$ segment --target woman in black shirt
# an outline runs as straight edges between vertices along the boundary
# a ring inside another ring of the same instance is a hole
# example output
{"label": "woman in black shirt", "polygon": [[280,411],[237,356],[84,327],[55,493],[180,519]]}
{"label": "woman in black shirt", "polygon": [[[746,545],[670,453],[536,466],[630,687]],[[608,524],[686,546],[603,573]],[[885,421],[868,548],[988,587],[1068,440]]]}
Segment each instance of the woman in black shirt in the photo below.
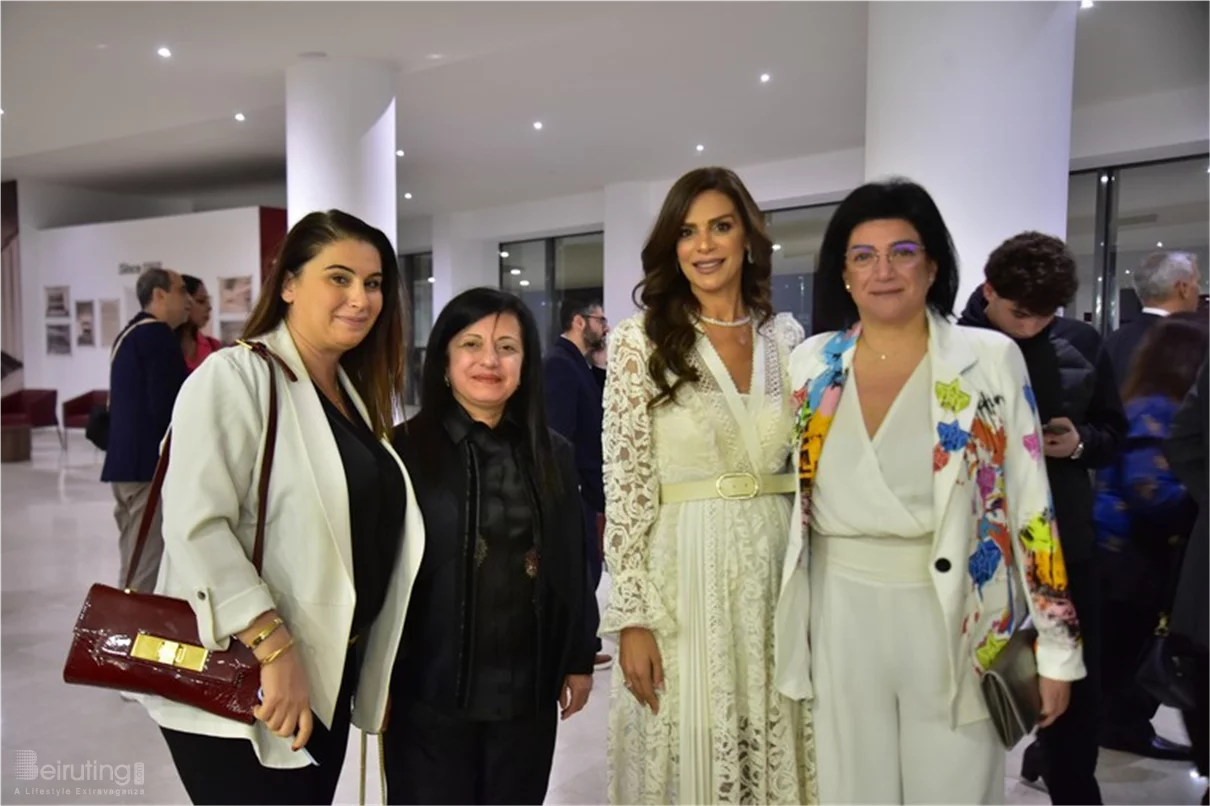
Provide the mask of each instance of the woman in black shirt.
{"label": "woman in black shirt", "polygon": [[571,446],[546,427],[539,339],[534,317],[516,296],[484,287],[465,292],[450,302],[437,319],[427,349],[420,414],[397,430],[393,443],[411,472],[426,529],[426,545],[392,679],[392,708],[384,756],[389,803],[541,803],[545,796],[554,749],[557,703],[565,720],[584,706],[591,688],[594,649],[587,610],[595,607],[584,549],[584,524]]}

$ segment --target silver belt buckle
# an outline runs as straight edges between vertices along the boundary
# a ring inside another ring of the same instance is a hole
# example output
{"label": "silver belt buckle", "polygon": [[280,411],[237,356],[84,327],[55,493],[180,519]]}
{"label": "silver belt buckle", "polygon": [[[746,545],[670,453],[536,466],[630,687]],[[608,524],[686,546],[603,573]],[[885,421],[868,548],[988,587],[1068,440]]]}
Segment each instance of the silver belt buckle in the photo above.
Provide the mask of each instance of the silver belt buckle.
{"label": "silver belt buckle", "polygon": [[721,474],[716,481],[716,490],[720,498],[727,500],[747,500],[754,499],[760,492],[760,482],[758,477],[749,472]]}

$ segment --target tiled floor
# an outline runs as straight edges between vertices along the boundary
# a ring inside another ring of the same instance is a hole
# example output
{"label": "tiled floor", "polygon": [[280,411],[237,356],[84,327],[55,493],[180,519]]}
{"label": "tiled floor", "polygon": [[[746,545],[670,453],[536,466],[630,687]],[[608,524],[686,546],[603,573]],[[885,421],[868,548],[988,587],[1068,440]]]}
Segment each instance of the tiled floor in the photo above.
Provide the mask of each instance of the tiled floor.
{"label": "tiled floor", "polygon": [[[73,622],[91,581],[112,581],[118,570],[109,488],[98,483],[101,456],[78,434],[73,434],[65,457],[52,433],[35,434],[33,463],[5,464],[0,472],[2,535],[0,539],[0,749],[4,761],[0,778],[0,801],[15,803],[182,803],[187,801],[160,735],[140,706],[122,701],[116,693],[66,686],[60,676]],[[604,743],[608,672],[598,672],[596,692],[585,711],[561,727],[548,804],[603,804],[605,789]],[[1152,761],[1109,751],[1101,751],[1099,776],[1107,804],[1196,804],[1206,783],[1192,776],[1187,765]],[[1019,750],[1009,758],[1008,803],[1046,804],[1047,796],[1018,782]],[[358,737],[354,735],[336,800],[341,803],[358,802]],[[1185,738],[1176,714],[1163,710],[1156,721],[1161,733],[1172,738]],[[377,754],[371,740],[367,801],[379,803]],[[42,774],[48,764],[56,766],[47,780],[27,781],[31,751]],[[125,772],[127,794],[77,793],[77,788],[111,789]],[[142,765],[143,783],[132,783],[136,763]]]}

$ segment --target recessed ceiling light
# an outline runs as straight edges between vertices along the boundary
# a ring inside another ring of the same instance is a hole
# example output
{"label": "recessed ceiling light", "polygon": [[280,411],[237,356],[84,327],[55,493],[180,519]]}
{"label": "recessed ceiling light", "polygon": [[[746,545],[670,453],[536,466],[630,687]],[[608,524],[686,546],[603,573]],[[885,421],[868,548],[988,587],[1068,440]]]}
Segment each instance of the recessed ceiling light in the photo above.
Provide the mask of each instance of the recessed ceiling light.
{"label": "recessed ceiling light", "polygon": [[696,147],[696,151],[700,153],[704,151],[704,145],[700,144],[699,143]]}
{"label": "recessed ceiling light", "polygon": [[1127,276],[1131,275],[1131,271],[1130,270],[1126,270],[1125,273]]}
{"label": "recessed ceiling light", "polygon": [[1089,9],[1094,7],[1094,0],[1082,0],[1081,5],[1081,9]]}
{"label": "recessed ceiling light", "polygon": [[522,287],[527,287],[530,285],[530,281],[524,279],[519,281],[519,285]]}
{"label": "recessed ceiling light", "polygon": [[536,130],[542,130],[543,128],[543,123],[540,121],[535,121],[533,124],[533,128]]}
{"label": "recessed ceiling light", "polygon": [[158,55],[165,59],[170,58],[172,54],[169,48],[165,47],[160,47],[157,51]]}
{"label": "recessed ceiling light", "polygon": [[243,122],[246,120],[246,116],[242,113],[237,113],[234,115],[234,119],[239,122]]}
{"label": "recessed ceiling light", "polygon": [[769,73],[765,73],[760,76],[761,83],[767,83],[772,79]]}
{"label": "recessed ceiling light", "polygon": [[772,250],[776,252],[776,251],[780,251],[783,247],[778,243],[774,243],[772,246]]}
{"label": "recessed ceiling light", "polygon": [[427,278],[427,282],[431,284],[435,283],[435,277],[431,276]]}
{"label": "recessed ceiling light", "polygon": [[514,268],[510,270],[510,274],[513,276],[518,276],[522,274],[522,270],[519,268]]}
{"label": "recessed ceiling light", "polygon": [[396,149],[395,154],[398,158],[401,158],[405,156],[405,154],[404,150],[397,150]]}
{"label": "recessed ceiling light", "polygon": [[1107,184],[1109,180],[1108,176],[1104,175],[1102,175],[1100,179],[1101,183],[1103,184]]}
{"label": "recessed ceiling light", "polygon": [[409,192],[405,192],[404,195],[404,199],[406,200],[410,200],[413,198],[413,194]]}
{"label": "recessed ceiling light", "polygon": [[500,251],[499,255],[501,259],[505,259],[509,258],[510,254],[508,251]]}
{"label": "recessed ceiling light", "polygon": [[0,109],[0,115],[1,117],[4,113],[3,109],[1,107]]}
{"label": "recessed ceiling light", "polygon": [[1158,248],[1163,248],[1163,244],[1161,241],[1157,241],[1156,246]]}

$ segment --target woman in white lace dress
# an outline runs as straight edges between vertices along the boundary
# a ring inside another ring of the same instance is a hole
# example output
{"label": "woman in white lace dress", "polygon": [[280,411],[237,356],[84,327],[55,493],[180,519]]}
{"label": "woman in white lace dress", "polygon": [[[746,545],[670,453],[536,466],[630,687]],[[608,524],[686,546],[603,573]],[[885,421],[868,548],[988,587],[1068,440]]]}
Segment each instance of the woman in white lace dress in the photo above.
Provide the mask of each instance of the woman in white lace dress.
{"label": "woman in white lace dress", "polygon": [[772,316],[770,290],[772,246],[752,198],[732,171],[705,167],[685,175],[672,187],[642,255],[645,278],[639,287],[644,310],[612,331],[605,405],[606,554],[612,581],[611,601],[602,619],[601,634],[619,634],[620,657],[614,671],[609,724],[609,799],[611,803],[706,804],[810,803],[815,797],[810,712],[777,692],[773,682],[773,619],[787,539],[794,480],[787,472],[794,417],[787,376],[788,353],[804,338],[801,326],[789,315]]}

